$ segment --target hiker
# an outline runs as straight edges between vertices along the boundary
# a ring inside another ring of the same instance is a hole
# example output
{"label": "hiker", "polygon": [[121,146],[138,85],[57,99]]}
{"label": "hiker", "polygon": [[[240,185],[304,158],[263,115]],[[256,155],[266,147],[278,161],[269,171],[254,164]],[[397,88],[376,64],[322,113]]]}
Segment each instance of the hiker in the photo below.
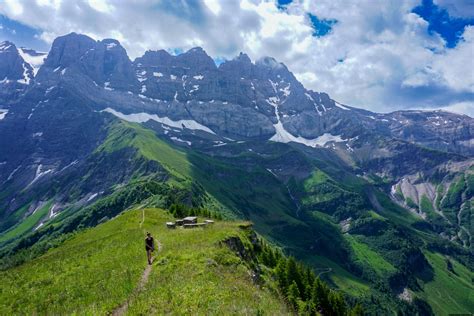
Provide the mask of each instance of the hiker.
{"label": "hiker", "polygon": [[147,236],[145,239],[145,246],[147,254],[148,262],[149,265],[153,264],[152,263],[152,252],[153,252],[155,248],[154,239],[149,232],[147,232]]}

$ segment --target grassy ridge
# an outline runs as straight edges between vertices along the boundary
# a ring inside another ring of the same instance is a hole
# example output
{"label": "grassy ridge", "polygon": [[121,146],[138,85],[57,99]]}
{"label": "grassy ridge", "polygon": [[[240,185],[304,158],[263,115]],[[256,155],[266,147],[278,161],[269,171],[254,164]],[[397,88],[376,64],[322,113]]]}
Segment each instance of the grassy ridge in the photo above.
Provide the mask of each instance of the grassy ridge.
{"label": "grassy ridge", "polygon": [[167,230],[161,222],[152,229],[163,245],[162,252],[158,254],[156,263],[152,271],[146,290],[142,292],[130,302],[129,311],[133,314],[162,314],[173,313],[194,315],[203,313],[210,314],[246,314],[253,315],[257,314],[280,315],[286,313],[286,308],[281,300],[276,299],[276,288],[267,289],[265,286],[259,289],[251,282],[249,271],[239,258],[229,248],[216,246],[219,242],[232,236],[240,237],[243,241],[247,238],[243,231],[237,228],[237,224],[232,222],[218,222],[216,226],[197,230]]}
{"label": "grassy ridge", "polygon": [[[266,289],[258,289],[252,282],[248,272],[237,256],[228,249],[218,245],[219,241],[231,236],[242,236],[237,223],[219,222],[207,230],[167,230],[163,224],[171,217],[161,209],[147,209],[144,225],[140,227],[143,211],[128,211],[105,223],[80,233],[57,248],[49,251],[44,255],[20,266],[0,273],[0,314],[105,314],[111,312],[125,300],[130,299],[130,313],[135,314],[152,312],[159,314],[172,310],[177,313],[192,311],[197,313],[241,312],[247,311],[253,314],[261,308],[279,314],[286,312],[284,303]],[[131,296],[140,279],[146,263],[143,241],[145,231],[151,231],[163,245],[163,251],[158,254],[150,280],[145,289],[144,295]]]}
{"label": "grassy ridge", "polygon": [[103,144],[98,147],[97,151],[113,152],[128,147],[136,148],[140,154],[151,160],[158,161],[175,177],[179,179],[190,176],[191,165],[187,158],[185,153],[172,147],[165,142],[156,137],[155,133],[151,130],[145,128],[138,124],[122,121],[113,125],[110,130],[107,138]]}

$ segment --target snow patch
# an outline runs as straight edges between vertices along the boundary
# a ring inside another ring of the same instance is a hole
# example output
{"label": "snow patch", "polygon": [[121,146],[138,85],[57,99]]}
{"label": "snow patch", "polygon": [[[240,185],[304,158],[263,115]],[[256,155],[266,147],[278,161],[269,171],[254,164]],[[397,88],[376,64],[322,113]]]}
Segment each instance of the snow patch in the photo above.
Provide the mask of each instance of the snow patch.
{"label": "snow patch", "polygon": [[197,80],[201,80],[205,77],[202,75],[197,75],[192,77]]}
{"label": "snow patch", "polygon": [[45,92],[45,94],[49,94],[56,86],[52,86],[48,88],[47,88]]}
{"label": "snow patch", "polygon": [[110,50],[117,46],[117,44],[115,43],[110,43],[106,44],[106,49],[109,50]]}
{"label": "snow patch", "polygon": [[295,136],[288,132],[284,127],[280,119],[280,114],[278,108],[278,106],[273,97],[266,101],[274,107],[276,116],[278,121],[277,123],[273,125],[275,129],[275,134],[270,139],[270,141],[285,143],[294,142],[303,144],[310,147],[324,146],[329,142],[342,142],[344,141],[340,135],[333,135],[329,133],[326,133],[314,139],[307,139],[303,137],[299,136]]}
{"label": "snow patch", "polygon": [[277,93],[277,89],[278,83],[273,82],[271,79],[268,79],[268,80],[272,86],[272,87],[274,91],[274,93]]}
{"label": "snow patch", "polygon": [[289,85],[284,88],[279,90],[282,92],[283,92],[284,96],[287,97],[291,94],[291,89],[290,91],[291,84],[287,84]]}
{"label": "snow patch", "polygon": [[145,93],[147,90],[147,89],[146,85],[142,85],[141,89],[141,93]]}
{"label": "snow patch", "polygon": [[98,193],[95,193],[90,196],[89,197],[86,201],[87,202],[91,201],[92,200],[96,197],[97,197]]}
{"label": "snow patch", "polygon": [[109,91],[113,91],[115,89],[111,88],[110,87],[110,82],[105,82],[104,85],[104,89]]}
{"label": "snow patch", "polygon": [[218,147],[227,145],[227,143],[220,141],[214,141],[215,145],[214,143],[213,147]]}
{"label": "snow patch", "polygon": [[30,78],[28,74],[28,70],[25,65],[25,63],[22,63],[23,71],[23,79],[20,79],[16,81],[19,83],[28,85],[30,82]]}
{"label": "snow patch", "polygon": [[29,183],[27,187],[31,186],[33,184],[39,179],[44,176],[54,171],[52,170],[54,169],[43,170],[43,165],[41,164],[39,164],[36,171],[35,178]]}
{"label": "snow patch", "polygon": [[33,56],[31,55],[26,51],[22,48],[19,48],[18,51],[21,57],[33,68],[33,73],[35,77],[40,67],[43,65],[45,57],[46,57],[46,53],[38,53],[38,55],[37,56]]}
{"label": "snow patch", "polygon": [[197,91],[199,90],[199,85],[193,85],[193,87],[190,91],[190,93],[194,93],[192,92]]}
{"label": "snow patch", "polygon": [[172,80],[176,80],[177,78],[177,76],[175,75],[170,75],[170,79]]}
{"label": "snow patch", "polygon": [[55,211],[60,207],[56,204],[54,204],[51,208],[49,213],[49,217],[50,219],[56,217],[59,213],[59,209],[56,213]]}
{"label": "snow patch", "polygon": [[8,110],[6,109],[0,109],[0,120],[3,120],[6,116],[8,114]]}
{"label": "snow patch", "polygon": [[169,138],[175,141],[182,142],[188,144],[190,146],[193,144],[189,141],[186,141],[174,136]]}
{"label": "snow patch", "polygon": [[9,42],[3,41],[5,42],[1,42],[0,45],[0,51],[3,51],[8,49],[12,46],[9,44],[7,43]]}
{"label": "snow patch", "polygon": [[335,105],[340,108],[344,110],[350,110],[350,109],[337,102],[335,102]]}
{"label": "snow patch", "polygon": [[79,162],[78,160],[74,160],[74,161],[62,168],[59,172],[61,172],[70,167],[78,163]]}
{"label": "snow patch", "polygon": [[42,221],[38,226],[34,229],[35,231],[42,227],[44,224]]}
{"label": "snow patch", "polygon": [[21,168],[21,165],[20,165],[12,171],[9,176],[8,175],[7,181],[11,180],[16,172]]}
{"label": "snow patch", "polygon": [[158,77],[163,77],[163,74],[160,72],[153,72],[153,76]]}
{"label": "snow patch", "polygon": [[179,120],[175,121],[167,117],[159,117],[158,115],[141,112],[142,113],[125,114],[117,111],[111,108],[107,108],[101,111],[103,112],[107,112],[112,114],[117,117],[126,121],[139,123],[143,123],[151,120],[173,127],[180,129],[184,128],[194,130],[201,130],[212,134],[216,134],[212,130],[205,126],[199,123],[194,120]]}

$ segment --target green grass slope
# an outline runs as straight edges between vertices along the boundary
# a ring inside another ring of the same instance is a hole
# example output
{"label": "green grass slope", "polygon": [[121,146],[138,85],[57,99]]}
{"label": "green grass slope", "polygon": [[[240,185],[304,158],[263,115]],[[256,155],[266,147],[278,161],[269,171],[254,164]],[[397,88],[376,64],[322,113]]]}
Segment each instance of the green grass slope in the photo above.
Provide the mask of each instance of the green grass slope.
{"label": "green grass slope", "polygon": [[[105,223],[77,234],[60,246],[35,259],[15,268],[0,272],[0,315],[25,314],[104,314],[112,312],[124,302],[129,301],[129,314],[161,314],[171,312],[179,314],[257,314],[260,310],[270,314],[287,314],[285,305],[276,292],[263,287],[258,287],[252,282],[249,271],[238,256],[219,242],[231,237],[248,238],[237,222],[219,222],[206,229],[182,230],[168,230],[164,224],[171,216],[159,209],[128,211]],[[150,231],[162,245],[162,250],[156,256],[149,279],[140,292],[136,290],[146,266],[146,258],[143,241],[145,231]]]}
{"label": "green grass slope", "polygon": [[[463,314],[468,314],[474,312],[474,286],[472,282],[474,274],[464,266],[460,264],[455,260],[447,258],[441,254],[429,252],[425,252],[425,256],[432,267],[434,271],[434,275],[433,279],[426,282],[419,280],[421,287],[421,291],[415,293],[416,295],[426,300],[430,305],[436,315]],[[452,267],[448,269],[448,259]]]}
{"label": "green grass slope", "polygon": [[[47,215],[51,207],[52,201],[49,201],[43,205],[43,206],[36,210],[17,225],[6,231],[0,234],[0,245],[5,242],[11,240],[28,232],[32,230],[38,223],[41,219]],[[21,212],[30,205],[27,204],[24,208],[20,208],[18,212]]]}

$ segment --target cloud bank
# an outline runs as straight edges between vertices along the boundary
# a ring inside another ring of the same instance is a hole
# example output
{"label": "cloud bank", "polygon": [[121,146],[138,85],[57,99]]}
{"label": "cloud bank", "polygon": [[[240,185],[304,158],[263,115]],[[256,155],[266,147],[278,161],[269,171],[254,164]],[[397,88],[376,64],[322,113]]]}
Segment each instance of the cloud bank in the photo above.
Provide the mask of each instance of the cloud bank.
{"label": "cloud bank", "polygon": [[[213,57],[231,59],[241,51],[247,52],[253,60],[269,55],[285,63],[307,88],[327,92],[339,102],[380,112],[411,108],[444,108],[474,116],[474,26],[466,25],[458,35],[459,39],[455,47],[448,49],[445,38],[430,29],[430,22],[412,11],[421,1],[409,0],[398,1],[348,0],[293,1],[283,6],[274,1],[254,0],[228,1],[207,0],[129,1],[86,0],[78,1],[44,0],[4,0],[4,5],[0,6],[0,14],[39,30],[40,38],[49,43],[56,37],[72,31],[86,34],[96,39],[115,38],[119,40],[133,59],[149,49],[185,50],[200,45]],[[472,1],[435,0],[433,5],[455,19],[472,18]]]}

